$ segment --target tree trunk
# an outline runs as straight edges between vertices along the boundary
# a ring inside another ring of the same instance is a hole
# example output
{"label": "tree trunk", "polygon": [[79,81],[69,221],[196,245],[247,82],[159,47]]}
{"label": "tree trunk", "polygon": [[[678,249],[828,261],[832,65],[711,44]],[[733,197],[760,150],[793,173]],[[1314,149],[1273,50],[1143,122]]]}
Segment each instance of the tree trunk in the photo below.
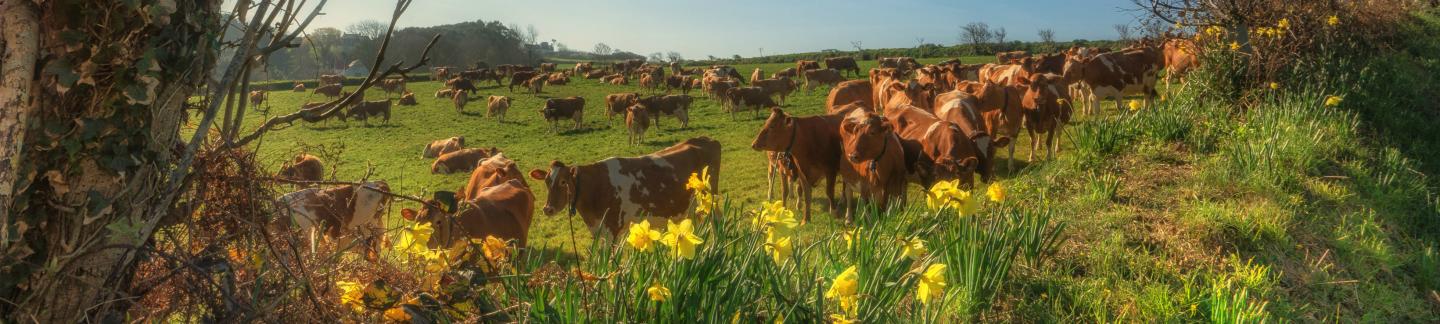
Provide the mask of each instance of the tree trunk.
{"label": "tree trunk", "polygon": [[185,101],[208,74],[220,32],[219,0],[187,1],[165,0],[118,1],[114,0],[0,0],[5,52],[0,88],[0,175],[0,230],[0,301],[0,322],[66,323],[79,321],[122,320],[133,301],[130,284],[140,248],[150,239],[149,225],[171,213],[166,190],[176,180],[171,177]]}

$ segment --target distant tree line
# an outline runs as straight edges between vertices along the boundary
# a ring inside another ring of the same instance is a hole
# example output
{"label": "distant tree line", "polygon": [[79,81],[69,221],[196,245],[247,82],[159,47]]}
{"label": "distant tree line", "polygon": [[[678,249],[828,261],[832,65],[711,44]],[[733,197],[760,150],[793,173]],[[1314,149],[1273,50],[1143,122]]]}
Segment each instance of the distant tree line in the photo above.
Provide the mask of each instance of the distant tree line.
{"label": "distant tree line", "polygon": [[[432,66],[471,66],[479,62],[490,64],[535,64],[542,58],[544,49],[554,49],[549,43],[534,44],[538,34],[533,26],[523,30],[515,25],[507,26],[497,21],[477,21],[427,27],[413,27],[396,30],[390,45],[392,49],[408,49],[423,48],[435,34],[441,34],[441,39],[430,53]],[[364,21],[349,26],[343,30],[335,28],[318,28],[309,32],[298,46],[278,51],[270,57],[266,71],[270,80],[312,79],[321,74],[340,73],[358,59],[362,65],[371,64],[385,30],[385,25],[374,21]],[[388,66],[396,61],[415,62],[419,53],[415,51],[391,51],[383,65]],[[360,66],[365,70],[375,67]],[[264,79],[263,73],[258,79]]]}
{"label": "distant tree line", "polygon": [[[1126,43],[1114,40],[1087,40],[1081,39],[1065,42],[1053,42],[1053,31],[1047,32],[1042,31],[1041,35],[1048,36],[1049,41],[1027,42],[1013,40],[1002,43],[991,40],[981,44],[970,44],[966,43],[948,46],[930,43],[908,48],[864,49],[843,51],[834,49],[829,49],[816,52],[773,55],[758,57],[741,57],[737,55],[727,58],[719,58],[712,56],[705,60],[685,61],[686,65],[704,66],[720,64],[790,63],[799,60],[821,60],[828,57],[849,56],[862,60],[873,60],[881,57],[954,58],[965,56],[986,56],[1005,51],[1027,51],[1033,53],[1045,53],[1065,50],[1073,46],[1123,48]],[[852,46],[859,43],[854,41]]]}

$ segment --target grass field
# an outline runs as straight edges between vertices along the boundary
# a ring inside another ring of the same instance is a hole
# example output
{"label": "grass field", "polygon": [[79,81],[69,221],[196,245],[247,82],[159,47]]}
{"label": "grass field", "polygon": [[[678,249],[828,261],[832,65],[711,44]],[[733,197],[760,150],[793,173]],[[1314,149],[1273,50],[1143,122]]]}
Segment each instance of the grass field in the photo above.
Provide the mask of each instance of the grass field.
{"label": "grass field", "polygon": [[[614,156],[633,156],[647,154],[691,137],[708,136],[721,142],[723,148],[721,192],[735,203],[755,205],[766,198],[766,171],[764,153],[750,149],[749,145],[769,112],[765,110],[758,118],[753,114],[741,114],[742,118],[733,121],[715,100],[706,99],[699,90],[690,93],[698,99],[692,107],[690,129],[680,129],[674,118],[661,119],[662,128],[649,130],[644,145],[627,145],[622,116],[607,124],[604,114],[604,97],[610,93],[629,92],[647,93],[633,79],[630,86],[615,86],[574,77],[569,85],[547,86],[539,96],[529,94],[517,87],[514,93],[493,83],[480,83],[479,100],[472,100],[463,113],[457,113],[449,100],[435,99],[432,94],[443,85],[438,82],[411,82],[407,87],[417,95],[419,106],[395,106],[388,125],[372,118],[368,125],[357,121],[345,123],[335,120],[315,125],[300,123],[287,129],[269,132],[258,146],[258,157],[272,170],[308,147],[323,145],[335,153],[330,156],[310,152],[326,159],[327,173],[332,172],[337,180],[355,180],[372,171],[371,179],[385,180],[395,192],[422,197],[439,190],[456,191],[466,183],[469,174],[432,175],[429,170],[432,159],[421,159],[420,152],[429,141],[463,135],[469,147],[497,147],[527,171],[534,168],[546,168],[552,159],[570,164],[588,163]],[[539,113],[545,99],[580,95],[586,99],[584,128],[575,131],[565,130],[555,135]],[[570,224],[559,216],[549,218],[538,214],[530,236],[537,247],[569,245],[570,225],[575,226],[581,251],[589,243],[589,233],[577,218]],[[270,93],[269,115],[252,113],[247,115],[246,124],[254,128],[270,116],[292,112],[304,102],[325,100],[322,95],[277,91]],[[801,116],[823,114],[828,87],[807,94],[800,90],[790,96],[784,108],[789,113]],[[509,95],[513,101],[505,124],[484,116],[484,96]],[[768,74],[793,65],[780,64],[736,66],[746,77],[757,66]],[[398,208],[414,208],[419,205],[401,200],[391,211],[391,225],[398,219]],[[538,211],[547,195],[542,185],[531,184],[536,190]],[[367,92],[367,99],[376,100],[384,94],[377,88]],[[987,62],[988,57],[962,57],[966,63]],[[817,203],[818,219],[827,221],[831,219]],[[862,72],[874,66],[875,61],[860,62]],[[1028,151],[1028,137],[1020,142]],[[823,193],[817,190],[816,197],[823,200]],[[940,58],[921,62],[931,64]]]}

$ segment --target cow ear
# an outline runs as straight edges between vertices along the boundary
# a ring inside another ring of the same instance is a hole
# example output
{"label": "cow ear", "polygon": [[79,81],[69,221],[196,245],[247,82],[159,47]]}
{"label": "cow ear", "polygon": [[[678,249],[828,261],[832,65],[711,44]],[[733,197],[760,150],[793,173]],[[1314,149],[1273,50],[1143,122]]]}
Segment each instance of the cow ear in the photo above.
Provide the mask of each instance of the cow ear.
{"label": "cow ear", "polygon": [[978,159],[974,157],[967,157],[969,158],[962,159],[959,163],[960,166],[964,168],[969,170],[973,170],[978,164]]}
{"label": "cow ear", "polygon": [[415,210],[408,208],[404,208],[401,212],[402,218],[409,221],[415,221],[417,217],[417,213]]}
{"label": "cow ear", "polygon": [[538,180],[544,180],[548,177],[548,172],[542,170],[536,169],[534,169],[529,172],[529,176],[533,179]]}

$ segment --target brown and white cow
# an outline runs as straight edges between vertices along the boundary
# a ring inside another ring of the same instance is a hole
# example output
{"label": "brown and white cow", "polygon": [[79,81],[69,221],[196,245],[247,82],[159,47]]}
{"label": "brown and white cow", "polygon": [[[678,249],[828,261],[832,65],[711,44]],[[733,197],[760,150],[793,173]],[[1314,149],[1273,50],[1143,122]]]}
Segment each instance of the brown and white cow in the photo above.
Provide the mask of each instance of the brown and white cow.
{"label": "brown and white cow", "polygon": [[440,81],[449,80],[451,73],[451,68],[447,67],[437,67],[433,69],[431,77],[432,81]]}
{"label": "brown and white cow", "polygon": [[406,91],[406,81],[401,78],[388,78],[376,83],[387,95],[393,93],[402,93]]}
{"label": "brown and white cow", "polygon": [[440,155],[432,164],[431,174],[449,174],[459,172],[468,172],[474,169],[480,161],[493,155],[499,151],[492,147],[491,149],[475,148],[467,148],[452,152]]}
{"label": "brown and white cow", "polygon": [[422,158],[436,158],[443,155],[463,149],[464,145],[464,136],[457,136],[444,139],[436,140],[426,145],[426,146],[422,152]]}
{"label": "brown and white cow", "polygon": [[324,169],[322,161],[317,157],[307,154],[300,154],[282,165],[276,176],[277,178],[295,181],[319,181],[323,179],[324,173]]}
{"label": "brown and white cow", "polygon": [[[984,127],[980,101],[977,97],[967,92],[958,90],[939,94],[935,100],[935,116],[940,119],[949,122],[957,127],[965,140],[960,144],[970,147],[970,150],[976,153],[976,163],[974,171],[980,175],[982,181],[989,182],[993,174],[993,158],[996,149],[992,135]],[[962,184],[968,186],[973,184],[973,176],[961,176]],[[993,90],[998,91],[1000,87],[996,86],[986,90]]]}
{"label": "brown and white cow", "polygon": [[891,123],[893,131],[900,137],[906,154],[905,159],[910,172],[918,181],[921,186],[927,188],[937,181],[959,179],[966,183],[973,181],[973,174],[978,166],[981,154],[959,126],[952,122],[940,119],[928,111],[909,104],[902,104],[887,110],[886,119]]}
{"label": "brown and white cow", "polygon": [[557,66],[556,63],[540,63],[539,66],[539,71],[543,73],[548,73],[555,72]]}
{"label": "brown and white cow", "polygon": [[682,94],[689,94],[691,82],[690,81],[691,77],[680,75],[672,75],[665,77],[666,93],[676,89],[680,90]]}
{"label": "brown and white cow", "polygon": [[1145,97],[1146,106],[1150,105],[1157,93],[1155,87],[1157,73],[1163,62],[1160,51],[1149,48],[1138,48],[1123,51],[1098,54],[1092,57],[1073,56],[1067,59],[1063,76],[1068,83],[1080,83],[1086,85],[1091,93],[1086,106],[1086,110],[1097,108],[1099,101],[1110,98],[1115,101],[1117,109],[1123,110],[1122,103],[1124,95],[1141,95]]}
{"label": "brown and white cow", "polygon": [[546,100],[544,106],[540,111],[545,120],[551,123],[552,131],[559,132],[559,126],[558,122],[561,120],[574,120],[574,125],[571,130],[579,129],[583,122],[583,110],[585,103],[585,99],[581,97],[574,96],[565,98],[554,98]]}
{"label": "brown and white cow", "polygon": [[825,65],[828,69],[833,69],[839,71],[847,71],[852,73],[856,76],[860,75],[860,70],[854,58],[846,56],[844,57],[833,57],[824,59]]}
{"label": "brown and white cow", "polygon": [[511,104],[511,98],[504,96],[492,96],[494,95],[488,97],[487,104],[487,110],[486,117],[496,117],[499,122],[504,123],[506,114]]}
{"label": "brown and white cow", "polygon": [[[839,131],[840,116],[827,116],[793,117],[778,108],[774,108],[770,116],[752,142],[751,149],[775,153],[777,160],[791,172],[798,188],[797,197],[803,206],[802,212],[805,219],[809,220],[812,188],[821,180],[825,180],[825,194],[830,207],[834,207],[834,186],[843,153]],[[782,190],[781,201],[788,201],[789,197],[788,185],[786,190]]]}
{"label": "brown and white cow", "polygon": [[859,188],[861,198],[868,201],[882,210],[886,209],[893,200],[904,201],[907,178],[907,170],[904,157],[905,153],[900,140],[884,117],[861,109],[852,109],[842,120],[839,127],[839,132],[844,152],[841,173],[849,185],[841,197],[849,198],[849,187]]}
{"label": "brown and white cow", "polygon": [[585,79],[599,79],[611,74],[606,71],[602,70],[592,70],[582,74]]}
{"label": "brown and white cow", "polygon": [[644,138],[644,134],[649,127],[650,118],[648,112],[649,108],[643,104],[636,104],[628,107],[625,121],[628,134],[627,140],[629,144],[633,145],[639,143],[643,143]]}
{"label": "brown and white cow", "polygon": [[569,81],[569,77],[563,73],[558,72],[554,72],[547,75],[546,83],[552,85],[566,85]]}
{"label": "brown and white cow", "polygon": [[834,69],[826,68],[828,69],[819,69],[806,71],[804,76],[805,82],[804,88],[807,93],[811,92],[815,88],[820,85],[828,85],[833,87],[846,80],[840,73],[840,72]]}
{"label": "brown and white cow", "polygon": [[1014,147],[1009,144],[1018,137],[1023,116],[1021,104],[1021,99],[1027,88],[1028,81],[1023,80],[1011,85],[1005,85],[988,82],[963,82],[957,86],[957,90],[968,94],[974,97],[981,116],[980,122],[974,125],[982,126],[993,139],[993,148],[1008,148],[1007,168],[1013,168]]}
{"label": "brown and white cow", "polygon": [[1046,159],[1051,159],[1057,150],[1054,140],[1071,118],[1071,99],[1065,90],[1064,78],[1053,74],[1034,74],[1030,79],[1029,86],[1022,99],[1022,105],[1027,130],[1032,142],[1032,146],[1028,160],[1034,162],[1035,151],[1039,149],[1040,139],[1037,134],[1045,134]]}
{"label": "brown and white cow", "polygon": [[523,248],[528,245],[528,231],[532,222],[535,196],[525,184],[523,180],[512,179],[481,190],[470,199],[462,200],[457,204],[459,209],[453,216],[438,210],[439,201],[430,200],[417,211],[408,208],[402,210],[402,217],[407,220],[432,224],[433,231],[427,244],[428,248],[447,248],[459,243],[490,237],[515,242],[517,247]]}
{"label": "brown and white cow", "polygon": [[612,85],[628,85],[628,78],[623,75],[612,75],[613,77],[608,79],[606,82]]}
{"label": "brown and white cow", "polygon": [[636,103],[639,97],[639,93],[627,92],[625,93],[618,93],[607,95],[605,99],[606,107],[605,113],[607,117],[607,124],[611,121],[616,114],[624,115],[627,108]]}
{"label": "brown and white cow", "polygon": [[799,78],[802,76],[793,68],[786,68],[776,72],[772,74],[770,78],[774,79],[787,78]]}
{"label": "brown and white cow", "polygon": [[[277,199],[277,207],[287,213],[289,217],[277,219],[282,228],[287,225],[308,233],[311,251],[315,251],[320,232],[328,239],[348,239],[336,245],[363,247],[367,260],[374,261],[378,260],[378,254],[384,230],[382,216],[386,204],[390,201],[388,185],[383,180],[353,185],[349,185],[327,188],[308,188],[285,194]],[[356,241],[365,241],[364,245],[354,245]]]}
{"label": "brown and white cow", "polygon": [[618,236],[627,224],[638,221],[640,217],[673,218],[683,217],[691,210],[693,193],[685,187],[691,174],[708,170],[712,192],[718,192],[721,170],[721,143],[706,137],[699,137],[686,140],[675,145],[645,156],[620,158],[614,157],[590,164],[571,166],[559,161],[552,161],[548,170],[531,170],[530,175],[533,179],[542,180],[549,194],[542,211],[547,217],[566,210],[572,215],[578,214],[595,235],[607,230],[613,236]]}
{"label": "brown and white cow", "polygon": [[830,90],[825,103],[826,113],[830,115],[836,115],[844,109],[841,108],[853,103],[857,104],[867,110],[873,110],[874,106],[872,96],[872,87],[870,81],[861,79],[845,81],[838,84]]}
{"label": "brown and white cow", "polygon": [[650,90],[652,93],[658,90],[658,86],[660,81],[655,79],[652,74],[645,73],[641,75],[639,81],[639,87]]}
{"label": "brown and white cow", "polygon": [[572,69],[574,75],[580,75],[584,76],[588,79],[590,79],[589,74],[593,69],[593,62],[578,62]]}
{"label": "brown and white cow", "polygon": [[324,95],[328,98],[332,98],[339,97],[343,88],[338,84],[331,84],[318,87],[311,94],[320,94]]}
{"label": "brown and white cow", "polygon": [[436,91],[435,96],[436,99],[448,99],[453,96],[454,90],[447,88],[443,88]]}

